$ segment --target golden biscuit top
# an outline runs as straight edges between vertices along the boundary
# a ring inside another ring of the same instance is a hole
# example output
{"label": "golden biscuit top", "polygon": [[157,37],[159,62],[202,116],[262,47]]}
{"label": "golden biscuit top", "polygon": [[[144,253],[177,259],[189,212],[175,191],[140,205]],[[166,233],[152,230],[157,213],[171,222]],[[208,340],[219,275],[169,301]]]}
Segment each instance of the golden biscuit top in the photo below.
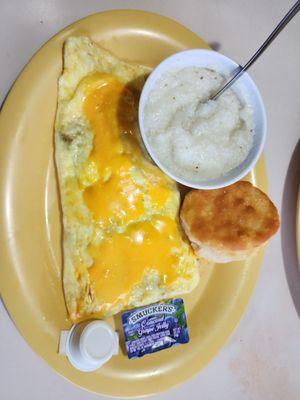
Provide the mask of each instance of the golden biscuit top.
{"label": "golden biscuit top", "polygon": [[181,219],[189,236],[192,241],[199,242],[207,245],[230,250],[246,250],[250,248],[259,246],[266,242],[271,236],[275,234],[279,226],[279,216],[276,208],[267,195],[247,181],[241,181],[227,187],[213,190],[192,190],[185,197],[181,211]]}

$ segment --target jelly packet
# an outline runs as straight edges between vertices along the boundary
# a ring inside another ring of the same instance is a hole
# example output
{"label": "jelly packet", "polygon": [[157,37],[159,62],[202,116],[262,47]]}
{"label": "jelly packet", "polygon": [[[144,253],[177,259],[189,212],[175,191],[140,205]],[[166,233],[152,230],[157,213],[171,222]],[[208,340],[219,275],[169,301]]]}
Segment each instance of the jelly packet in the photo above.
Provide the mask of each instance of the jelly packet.
{"label": "jelly packet", "polygon": [[189,338],[183,300],[178,298],[157,303],[147,306],[127,311],[122,314],[122,322],[125,340],[127,354],[129,359],[140,357],[177,345],[189,342]]}

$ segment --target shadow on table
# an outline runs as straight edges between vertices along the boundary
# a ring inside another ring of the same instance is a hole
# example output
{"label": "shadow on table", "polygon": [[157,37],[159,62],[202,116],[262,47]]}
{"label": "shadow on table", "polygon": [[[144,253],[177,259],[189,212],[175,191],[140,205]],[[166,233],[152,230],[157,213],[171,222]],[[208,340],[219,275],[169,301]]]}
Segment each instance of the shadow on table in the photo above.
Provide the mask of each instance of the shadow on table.
{"label": "shadow on table", "polygon": [[214,42],[210,42],[209,45],[210,46],[212,50],[216,51],[220,51],[221,45],[219,42],[215,41]]}
{"label": "shadow on table", "polygon": [[281,242],[284,265],[287,279],[292,298],[299,317],[300,317],[300,272],[298,265],[296,239],[296,223],[297,203],[299,183],[300,173],[300,141],[298,141],[293,153],[288,169],[285,181],[282,201],[281,218]]}

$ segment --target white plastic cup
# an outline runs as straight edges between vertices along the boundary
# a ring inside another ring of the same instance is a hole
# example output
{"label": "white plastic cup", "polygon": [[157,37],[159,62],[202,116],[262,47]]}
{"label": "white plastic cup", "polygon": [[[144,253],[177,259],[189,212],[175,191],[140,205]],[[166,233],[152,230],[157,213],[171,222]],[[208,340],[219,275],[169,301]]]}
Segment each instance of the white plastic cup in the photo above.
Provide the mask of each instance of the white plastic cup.
{"label": "white plastic cup", "polygon": [[84,322],[73,326],[70,331],[61,331],[59,353],[62,355],[66,355],[71,364],[77,369],[84,372],[94,371],[99,368],[105,363],[110,360],[112,356],[118,354],[119,342],[118,334],[114,332],[110,325],[103,321],[97,320],[91,322]]}

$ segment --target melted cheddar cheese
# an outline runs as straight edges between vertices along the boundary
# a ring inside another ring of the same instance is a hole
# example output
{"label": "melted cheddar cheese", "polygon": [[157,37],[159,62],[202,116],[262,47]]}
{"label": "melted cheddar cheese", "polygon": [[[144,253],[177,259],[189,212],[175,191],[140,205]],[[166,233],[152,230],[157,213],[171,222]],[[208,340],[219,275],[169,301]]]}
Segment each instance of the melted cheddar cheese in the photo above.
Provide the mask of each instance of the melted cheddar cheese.
{"label": "melted cheddar cheese", "polygon": [[147,269],[157,271],[163,284],[171,284],[177,276],[176,269],[178,265],[178,251],[176,251],[179,244],[178,237],[176,233],[177,227],[174,221],[167,217],[158,217],[151,220],[130,225],[124,233],[114,233],[104,238],[98,247],[93,249],[91,253],[95,262],[89,270],[91,284],[98,299],[105,303],[114,304],[115,301],[120,302],[126,302],[133,285],[141,281],[144,273]]}
{"label": "melted cheddar cheese", "polygon": [[97,73],[89,79],[83,103],[83,112],[90,126],[93,136],[93,148],[81,172],[84,202],[90,211],[96,226],[103,233],[100,241],[91,243],[89,253],[93,261],[89,271],[90,283],[94,294],[102,305],[121,303],[125,304],[134,285],[142,281],[146,271],[156,271],[162,284],[170,284],[178,277],[177,268],[179,263],[181,240],[181,233],[178,227],[176,215],[168,215],[166,208],[167,203],[176,201],[176,197],[173,182],[147,160],[143,154],[136,135],[137,109],[137,95],[123,84],[114,75]]}

